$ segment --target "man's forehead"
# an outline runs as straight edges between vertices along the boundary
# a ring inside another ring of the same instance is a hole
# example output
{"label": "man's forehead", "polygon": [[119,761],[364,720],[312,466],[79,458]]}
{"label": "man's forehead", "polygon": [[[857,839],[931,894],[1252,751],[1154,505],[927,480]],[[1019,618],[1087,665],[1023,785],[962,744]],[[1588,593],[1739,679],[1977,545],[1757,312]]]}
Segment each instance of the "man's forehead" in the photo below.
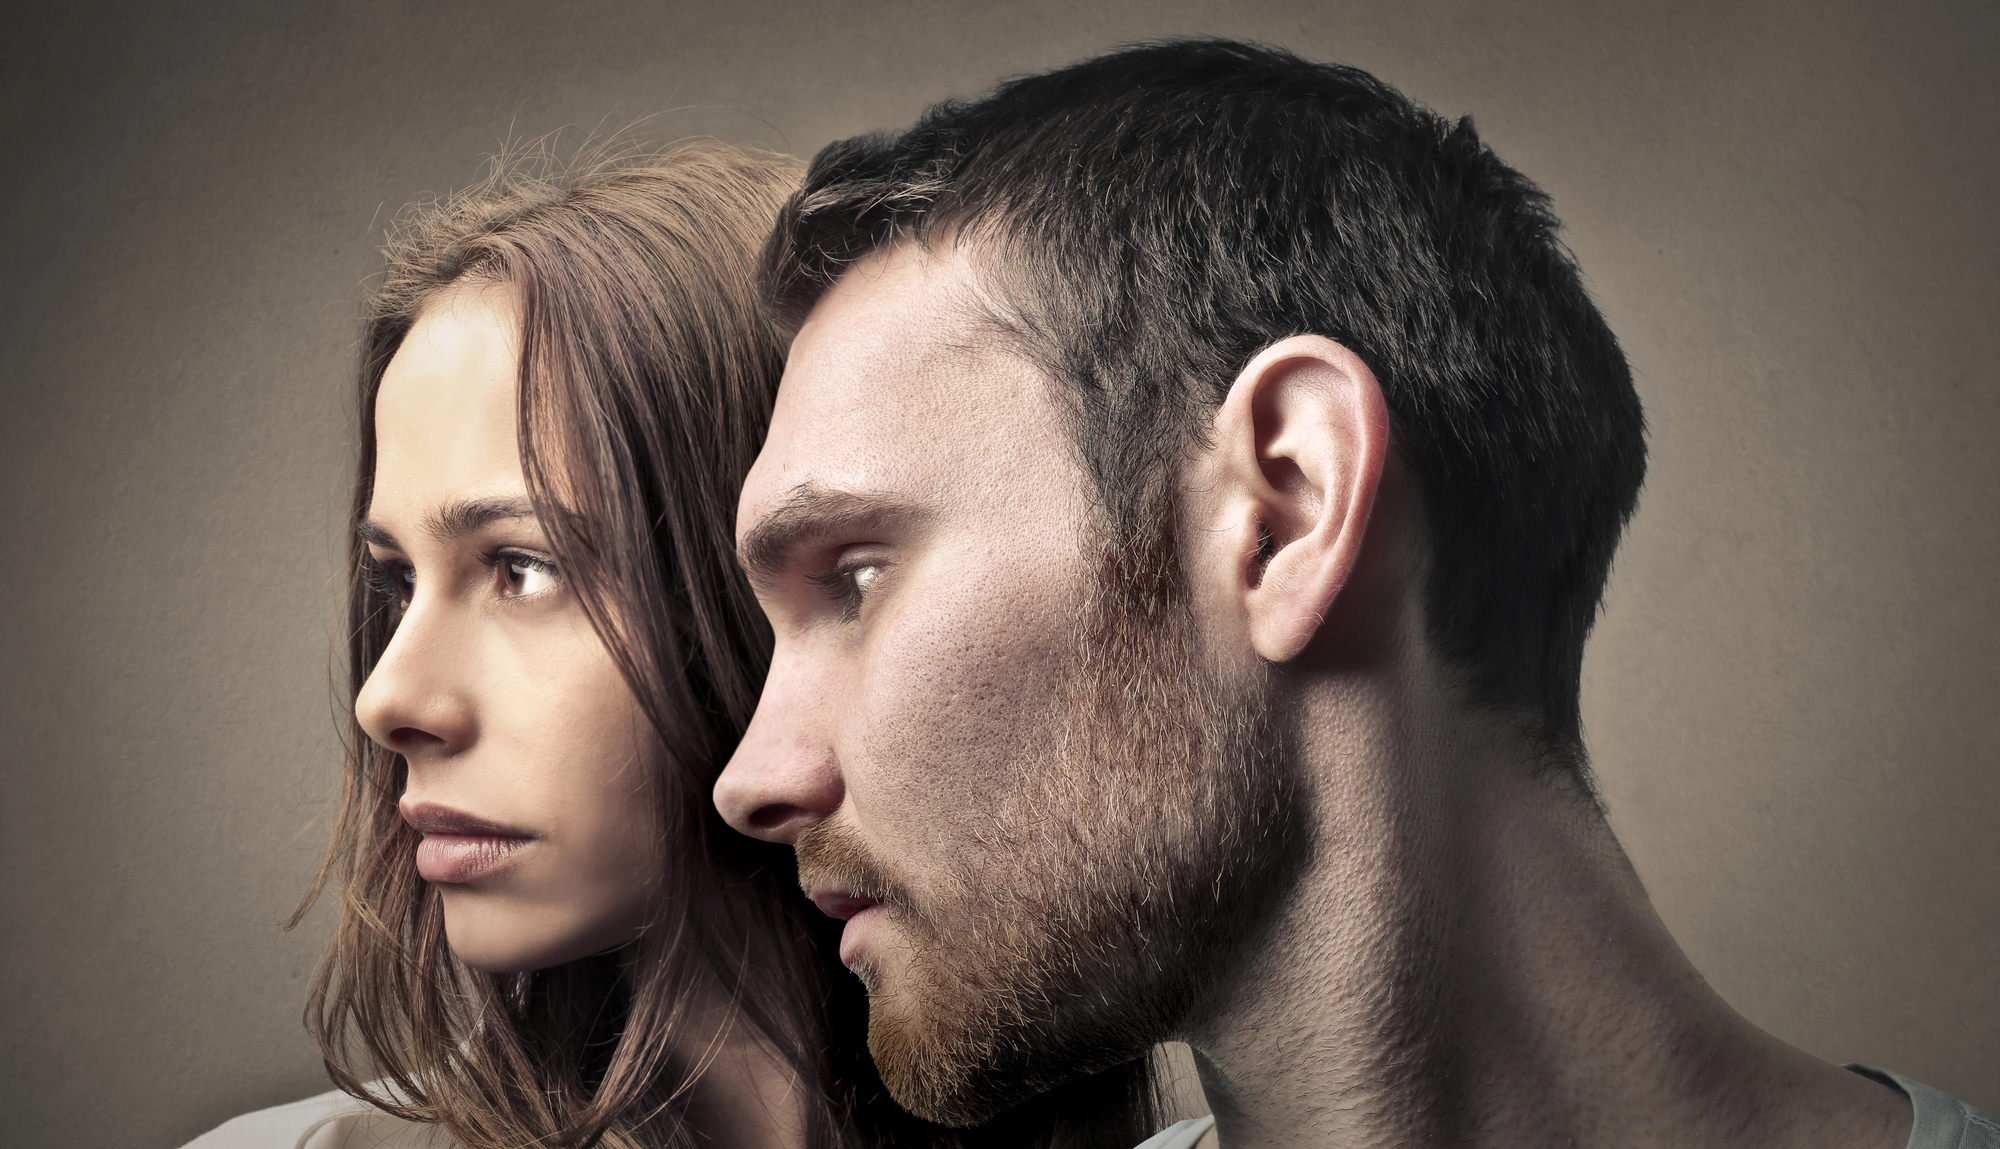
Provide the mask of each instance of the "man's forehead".
{"label": "man's forehead", "polygon": [[[925,248],[905,241],[861,259],[830,286],[810,312],[794,340],[781,395],[790,394],[794,401],[914,406],[918,415],[944,414],[964,407],[949,392],[997,358],[1007,358],[1009,347],[992,318],[975,255],[952,243]],[[989,388],[978,388],[963,399],[979,403]]]}
{"label": "man's forehead", "polygon": [[912,244],[898,244],[856,263],[826,290],[793,339],[779,402],[838,408],[893,408],[919,418],[934,418],[955,409],[943,380],[962,375],[994,340],[979,328],[964,302],[973,280],[963,255],[927,251]]}
{"label": "man's forehead", "polygon": [[801,487],[895,492],[905,497],[944,494],[940,488],[968,479],[967,466],[990,472],[1046,463],[1046,448],[1058,439],[1057,416],[1044,376],[1012,347],[990,316],[973,258],[955,247],[925,250],[906,242],[857,262],[820,298],[794,340],[766,444],[745,488],[741,510],[745,519],[766,512]]}

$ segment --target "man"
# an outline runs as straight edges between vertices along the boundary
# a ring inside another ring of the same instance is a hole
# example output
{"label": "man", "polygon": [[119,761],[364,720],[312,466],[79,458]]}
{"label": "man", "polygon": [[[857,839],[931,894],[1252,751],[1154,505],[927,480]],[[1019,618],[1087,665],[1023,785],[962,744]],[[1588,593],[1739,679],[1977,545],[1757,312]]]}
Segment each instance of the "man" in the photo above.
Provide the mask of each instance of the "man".
{"label": "man", "polygon": [[1621,353],[1558,241],[1545,197],[1476,140],[1362,73],[1224,41],[1143,46],[1005,85],[980,103],[939,105],[907,133],[840,142],[821,153],[767,248],[768,288],[797,333],[770,436],[739,504],[739,551],[778,634],[775,661],[757,717],[715,795],[733,826],[796,846],[802,886],[846,927],[840,955],[870,989],[870,1047],[897,1100],[928,1118],[966,1125],[1175,1037],[1193,1045],[1223,1145],[2000,1146],[1991,1122],[1921,1085],[1827,1065],[1758,1031],[1713,994],[1662,928],[1589,785],[1577,707],[1582,646],[1644,471],[1643,418]]}

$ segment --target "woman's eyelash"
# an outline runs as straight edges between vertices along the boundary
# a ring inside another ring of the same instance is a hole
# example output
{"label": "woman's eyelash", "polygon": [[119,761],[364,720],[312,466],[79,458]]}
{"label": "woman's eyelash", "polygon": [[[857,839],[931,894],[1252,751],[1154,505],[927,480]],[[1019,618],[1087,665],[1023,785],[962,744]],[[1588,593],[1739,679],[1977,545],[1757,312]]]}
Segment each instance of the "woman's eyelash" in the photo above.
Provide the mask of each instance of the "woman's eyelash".
{"label": "woman's eyelash", "polygon": [[510,551],[496,551],[482,556],[482,561],[491,567],[506,564],[525,568],[554,576],[559,575],[559,568],[553,560],[526,552]]}
{"label": "woman's eyelash", "polygon": [[[550,559],[530,553],[509,550],[490,552],[481,559],[511,585],[518,579],[524,584],[528,582],[530,573],[543,576],[551,585],[561,583],[562,575],[558,565]],[[549,587],[538,587],[521,593],[515,597],[525,597],[545,591]]]}
{"label": "woman's eyelash", "polygon": [[371,592],[393,609],[399,610],[408,601],[411,591],[411,570],[407,564],[378,560],[371,557],[363,565],[364,578]]}

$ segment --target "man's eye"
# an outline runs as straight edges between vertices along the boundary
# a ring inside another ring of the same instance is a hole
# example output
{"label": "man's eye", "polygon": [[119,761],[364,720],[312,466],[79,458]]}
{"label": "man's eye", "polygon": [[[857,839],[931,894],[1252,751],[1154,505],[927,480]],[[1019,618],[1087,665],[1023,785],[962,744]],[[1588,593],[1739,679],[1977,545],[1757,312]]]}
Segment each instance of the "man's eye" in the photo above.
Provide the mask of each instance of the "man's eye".
{"label": "man's eye", "polygon": [[560,583],[560,572],[554,563],[534,556],[516,553],[500,555],[501,572],[507,588],[506,593],[509,597],[527,597],[553,588]]}
{"label": "man's eye", "polygon": [[866,594],[879,575],[880,568],[873,565],[863,565],[844,572],[854,598],[859,599]]}
{"label": "man's eye", "polygon": [[850,565],[844,565],[826,573],[812,576],[811,581],[843,608],[842,619],[850,621],[857,617],[863,600],[881,572],[881,566],[873,563],[858,563]]}

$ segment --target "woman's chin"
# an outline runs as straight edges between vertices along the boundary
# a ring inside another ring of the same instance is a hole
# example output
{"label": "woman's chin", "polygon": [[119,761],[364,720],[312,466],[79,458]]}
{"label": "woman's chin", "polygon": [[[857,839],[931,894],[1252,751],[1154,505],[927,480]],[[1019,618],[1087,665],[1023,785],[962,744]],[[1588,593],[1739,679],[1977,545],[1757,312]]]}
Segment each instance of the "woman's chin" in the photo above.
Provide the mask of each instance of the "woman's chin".
{"label": "woman's chin", "polygon": [[560,959],[552,962],[542,960],[539,955],[526,955],[503,949],[497,950],[463,946],[453,943],[450,948],[461,963],[474,971],[495,975],[526,973],[564,963]]}
{"label": "woman's chin", "polygon": [[512,935],[489,929],[470,931],[453,931],[447,926],[447,942],[459,961],[471,969],[490,974],[509,974],[531,972],[563,964],[589,954],[593,950],[563,943],[568,939]]}
{"label": "woman's chin", "polygon": [[483,906],[471,913],[455,915],[447,901],[445,938],[457,959],[471,969],[490,974],[524,973],[554,967],[591,955],[608,951],[636,939],[637,929],[622,923],[590,923],[580,928],[550,930],[545,916],[507,913],[499,907]]}

